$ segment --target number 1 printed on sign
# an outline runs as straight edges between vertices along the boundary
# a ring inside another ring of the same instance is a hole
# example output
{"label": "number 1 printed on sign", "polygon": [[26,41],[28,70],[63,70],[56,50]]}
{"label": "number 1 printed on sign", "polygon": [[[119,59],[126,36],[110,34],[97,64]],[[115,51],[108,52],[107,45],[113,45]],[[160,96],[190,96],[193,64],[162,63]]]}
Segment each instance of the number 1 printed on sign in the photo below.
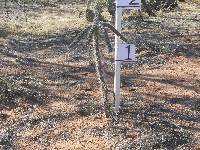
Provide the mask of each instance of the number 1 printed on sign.
{"label": "number 1 printed on sign", "polygon": [[129,45],[125,48],[128,48],[128,58],[124,60],[132,60],[130,57],[130,45]]}
{"label": "number 1 printed on sign", "polygon": [[136,48],[134,44],[118,44],[117,50],[117,54],[115,60],[118,61],[131,62],[135,62],[136,60],[135,56],[135,52]]}

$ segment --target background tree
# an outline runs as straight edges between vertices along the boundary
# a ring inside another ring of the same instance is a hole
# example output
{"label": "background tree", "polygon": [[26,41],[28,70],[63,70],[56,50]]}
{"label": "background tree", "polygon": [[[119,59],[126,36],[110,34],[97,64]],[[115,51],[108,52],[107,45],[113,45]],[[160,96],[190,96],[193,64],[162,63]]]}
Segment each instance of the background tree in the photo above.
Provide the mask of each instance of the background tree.
{"label": "background tree", "polygon": [[[171,10],[177,7],[178,5],[178,0],[147,0],[142,0],[142,11],[146,12],[149,16],[156,16],[156,11],[158,11],[162,9],[167,9]],[[88,0],[87,2],[86,17],[88,21],[92,22],[92,21],[94,17],[94,12],[91,8],[91,5],[94,5],[94,3],[99,3],[97,4],[102,5],[101,7],[100,5],[101,9],[104,3],[105,6],[106,4],[107,10],[112,17],[116,16],[115,15],[115,0],[102,0],[96,1]],[[186,1],[184,0],[179,0],[180,1]],[[102,18],[102,15],[101,16]]]}

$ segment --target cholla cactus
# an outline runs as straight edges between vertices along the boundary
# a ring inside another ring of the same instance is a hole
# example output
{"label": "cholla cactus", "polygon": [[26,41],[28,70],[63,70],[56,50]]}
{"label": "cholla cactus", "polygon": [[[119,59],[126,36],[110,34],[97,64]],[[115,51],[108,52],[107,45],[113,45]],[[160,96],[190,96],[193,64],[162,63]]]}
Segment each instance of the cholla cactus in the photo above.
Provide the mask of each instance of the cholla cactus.
{"label": "cholla cactus", "polygon": [[[95,36],[99,36],[100,33],[103,33],[105,41],[106,41],[109,51],[109,52],[113,50],[112,49],[110,41],[108,35],[107,28],[109,29],[122,39],[125,42],[127,42],[127,39],[113,27],[113,25],[107,22],[103,18],[101,14],[101,9],[97,2],[94,13],[90,13],[91,16],[89,18],[89,16],[87,17],[89,20],[92,19],[92,24],[87,27],[77,35],[77,36],[70,45],[69,47],[73,47],[74,46],[86,35],[88,39],[87,45],[88,44],[91,42],[91,37],[92,39],[93,35]],[[99,32],[96,32],[97,31]]]}
{"label": "cholla cactus", "polygon": [[106,84],[104,80],[104,73],[102,68],[101,54],[99,48],[99,38],[101,33],[103,33],[104,37],[104,41],[105,40],[108,47],[109,52],[113,51],[112,50],[112,47],[109,39],[107,29],[109,29],[122,39],[123,41],[127,42],[127,39],[120,33],[109,23],[105,22],[105,21],[102,17],[101,13],[101,9],[97,3],[94,10],[95,10],[90,19],[92,19],[92,24],[87,27],[81,32],[78,35],[73,41],[70,45],[69,47],[74,47],[80,40],[86,36],[88,39],[87,45],[91,43],[93,39],[93,44],[94,50],[93,48],[94,59],[96,70],[99,80],[100,84],[102,99],[104,103],[104,107],[106,116],[109,117],[111,113],[110,112],[110,107],[108,101],[108,90]]}

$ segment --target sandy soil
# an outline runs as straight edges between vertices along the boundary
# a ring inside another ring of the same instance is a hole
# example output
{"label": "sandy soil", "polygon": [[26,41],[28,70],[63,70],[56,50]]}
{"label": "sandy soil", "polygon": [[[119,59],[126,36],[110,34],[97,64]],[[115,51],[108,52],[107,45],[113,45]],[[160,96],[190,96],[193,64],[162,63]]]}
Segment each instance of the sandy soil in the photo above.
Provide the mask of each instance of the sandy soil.
{"label": "sandy soil", "polygon": [[[84,45],[84,41],[74,50],[66,48],[71,41],[72,31],[78,29],[61,29],[65,32],[58,32],[40,33],[35,35],[31,32],[26,35],[21,34],[15,35],[10,35],[1,39],[2,43],[0,49],[0,75],[13,81],[38,93],[45,93],[46,97],[42,99],[33,98],[19,97],[12,101],[12,105],[2,103],[0,106],[0,149],[39,150],[57,150],[92,149],[96,150],[117,149],[166,149],[170,150],[175,149],[179,150],[200,149],[200,58],[200,35],[199,20],[194,20],[200,16],[198,9],[200,5],[191,6],[184,2],[177,11],[159,15],[158,19],[146,17],[139,26],[135,20],[128,25],[126,21],[131,18],[125,17],[123,32],[135,42],[138,47],[138,63],[134,65],[123,64],[121,74],[122,78],[121,89],[122,98],[120,114],[106,119],[100,100],[100,93],[99,84],[90,52],[88,52],[90,48],[82,48]],[[103,59],[106,73],[105,79],[111,94],[110,103],[112,103],[113,77],[113,65],[108,66],[113,63],[114,52],[110,54],[107,53],[104,46],[101,47],[104,55]],[[177,13],[179,17],[190,19],[190,22],[183,19],[176,21]],[[149,45],[143,41],[137,42],[148,32],[143,40],[149,41]],[[149,28],[153,25],[158,28]],[[156,43],[156,39],[162,41]],[[165,48],[158,47],[164,45]],[[160,52],[155,50],[160,48]],[[156,38],[155,34],[159,34]]]}

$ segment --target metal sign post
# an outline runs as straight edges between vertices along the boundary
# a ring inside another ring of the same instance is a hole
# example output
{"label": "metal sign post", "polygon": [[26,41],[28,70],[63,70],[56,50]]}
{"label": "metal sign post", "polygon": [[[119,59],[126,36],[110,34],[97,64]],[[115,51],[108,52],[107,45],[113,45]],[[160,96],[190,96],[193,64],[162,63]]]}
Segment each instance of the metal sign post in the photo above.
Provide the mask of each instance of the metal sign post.
{"label": "metal sign post", "polygon": [[[135,56],[135,49],[136,49],[134,44],[125,44],[121,42],[121,41],[116,34],[115,37],[115,69],[114,84],[115,102],[115,113],[117,114],[119,113],[120,101],[120,76],[121,62],[125,62],[123,61],[130,62],[134,62],[136,61]],[[120,33],[121,31],[121,27],[122,13],[122,9],[140,9],[141,7],[141,0],[116,0],[116,8],[115,27]]]}

